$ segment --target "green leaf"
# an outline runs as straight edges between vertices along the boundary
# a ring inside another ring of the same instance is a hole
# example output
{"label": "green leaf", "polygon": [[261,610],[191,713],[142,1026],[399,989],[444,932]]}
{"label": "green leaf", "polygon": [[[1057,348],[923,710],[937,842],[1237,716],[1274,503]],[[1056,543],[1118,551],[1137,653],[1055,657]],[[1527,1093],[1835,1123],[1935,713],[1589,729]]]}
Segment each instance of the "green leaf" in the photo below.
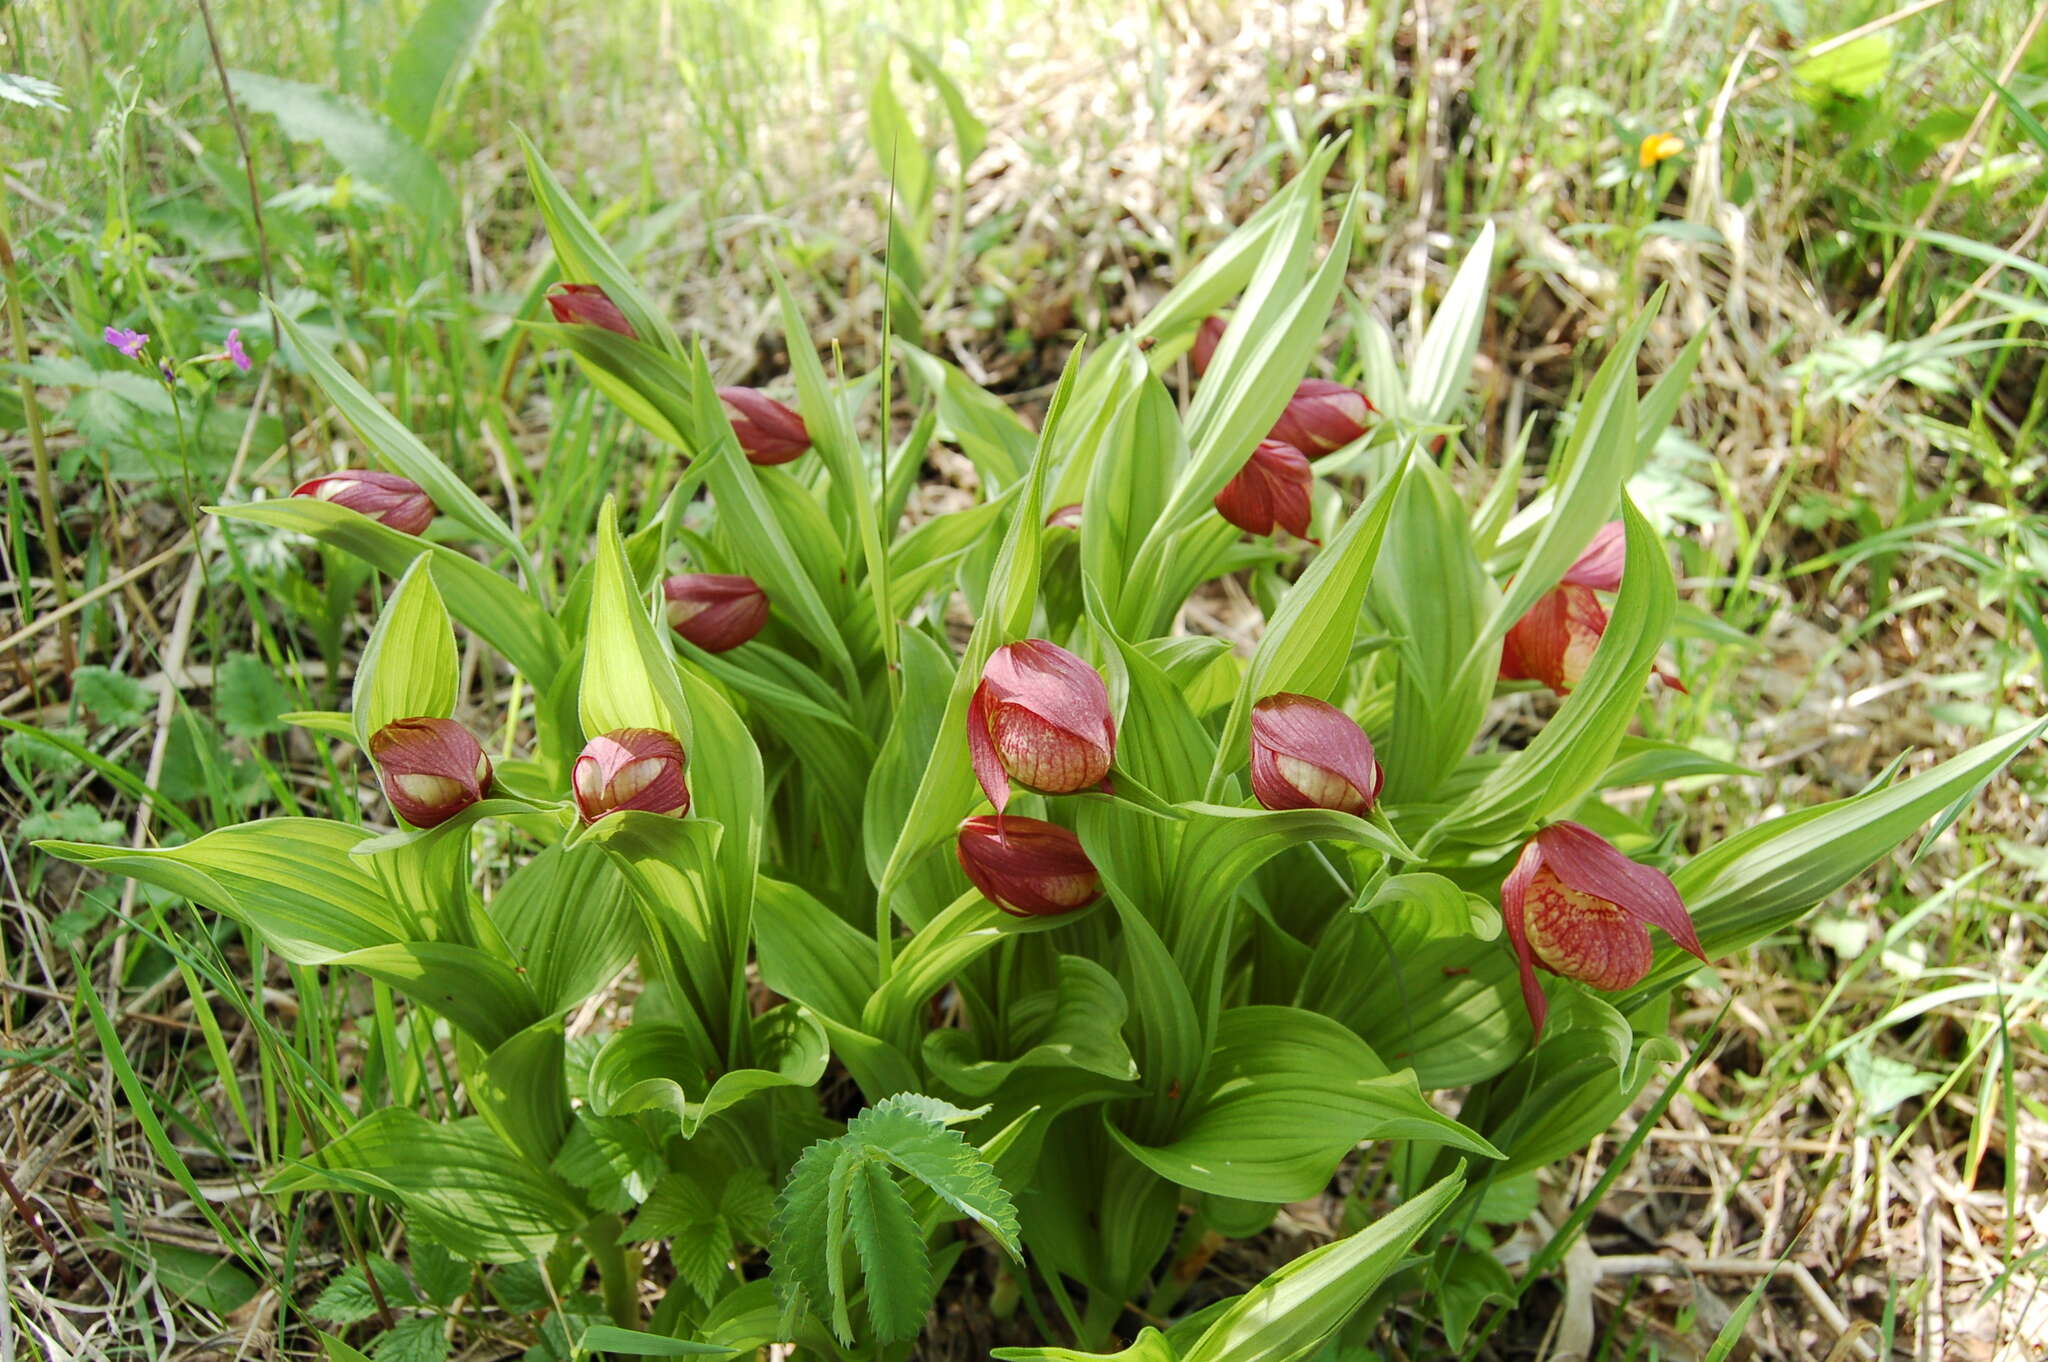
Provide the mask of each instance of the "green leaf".
{"label": "green leaf", "polygon": [[423,1295],[431,1303],[447,1309],[469,1290],[474,1273],[472,1265],[427,1236],[415,1233],[408,1237],[410,1267]]}
{"label": "green leaf", "polygon": [[1488,220],[1460,266],[1428,325],[1412,362],[1403,416],[1423,424],[1444,424],[1454,416],[1466,388],[1486,313],[1495,232],[1493,223]]}
{"label": "green leaf", "polygon": [[117,727],[127,727],[138,723],[154,709],[155,695],[146,685],[124,674],[102,666],[79,666],[72,674],[72,700],[75,708],[88,714],[99,723]]}
{"label": "green leaf", "polygon": [[376,1110],[305,1161],[285,1167],[265,1185],[271,1193],[329,1189],[366,1194],[395,1202],[424,1231],[459,1255],[475,1261],[509,1263],[547,1251],[560,1235],[578,1228],[586,1216],[564,1185],[522,1159],[478,1117],[437,1124],[402,1108]]}
{"label": "green leaf", "polygon": [[900,202],[897,214],[920,218],[931,199],[932,166],[930,157],[896,97],[890,75],[890,64],[886,59],[879,63],[867,97],[867,131],[882,175],[893,183]]}
{"label": "green leaf", "polygon": [[506,879],[489,907],[491,915],[544,1014],[560,1014],[584,1001],[625,968],[634,953],[636,913],[627,883],[616,866],[594,846],[573,849],[558,845],[547,848]]}
{"label": "green leaf", "polygon": [[226,1316],[246,1305],[260,1290],[259,1282],[231,1260],[182,1246],[154,1241],[144,1241],[134,1249],[132,1256],[155,1271],[158,1283],[172,1295],[214,1315]]}
{"label": "green leaf", "polygon": [[991,496],[1019,480],[1031,466],[1035,441],[1031,431],[1004,402],[975,383],[953,365],[898,338],[893,345],[915,375],[935,397],[940,437],[960,446],[979,473]]}
{"label": "green leaf", "polygon": [[653,301],[602,238],[584,212],[567,193],[557,176],[524,132],[514,128],[524,156],[528,180],[541,213],[564,281],[597,283],[624,314],[642,343],[674,355],[683,353],[674,333]]}
{"label": "green leaf", "polygon": [[1411,1073],[1392,1074],[1356,1035],[1321,1015],[1295,1008],[1254,1006],[1225,1011],[1218,1026],[1213,1057],[1172,1141],[1162,1145],[1142,1145],[1112,1125],[1111,1132],[1127,1152],[1163,1177],[1195,1190],[1254,1201],[1283,1203],[1314,1195],[1325,1187],[1339,1162],[1360,1141],[1379,1137],[1432,1140],[1491,1158],[1500,1154],[1481,1136],[1439,1113],[1424,1100]]}
{"label": "green leaf", "polygon": [[671,653],[659,633],[651,603],[638,592],[618,530],[615,502],[608,497],[599,512],[595,566],[579,696],[579,710],[586,738],[626,728],[651,728],[676,736],[688,752],[692,746],[691,712],[679,684]]}
{"label": "green leaf", "polygon": [[867,1158],[855,1164],[848,1185],[848,1218],[852,1241],[861,1263],[866,1284],[868,1317],[877,1339],[886,1343],[912,1338],[920,1331],[933,1294],[930,1266],[916,1220],[905,1197],[882,1163]]}
{"label": "green leaf", "polygon": [[738,1350],[732,1348],[657,1335],[608,1324],[594,1324],[582,1331],[578,1345],[581,1350],[593,1353],[612,1353],[633,1356],[674,1357],[716,1355],[729,1356]]}
{"label": "green leaf", "polygon": [[383,190],[413,214],[425,230],[437,233],[451,228],[459,215],[456,199],[432,158],[413,140],[388,120],[349,99],[314,86],[244,70],[231,72],[231,86],[243,107],[275,117],[286,136],[295,141],[320,143],[350,175]]}
{"label": "green leaf", "polygon": [[356,511],[309,497],[290,497],[255,503],[205,508],[214,515],[297,531],[347,552],[396,578],[405,575],[418,558],[431,558],[436,585],[453,615],[500,652],[539,693],[552,688],[566,649],[559,627],[538,602],[501,575],[453,549],[393,530]]}
{"label": "green leaf", "polygon": [[231,655],[220,666],[215,676],[214,711],[222,726],[230,735],[252,741],[283,731],[288,726],[281,717],[298,703],[294,693],[280,681],[268,663],[254,656],[240,653]]}
{"label": "green leaf", "polygon": [[[597,1209],[619,1214],[649,1200],[668,1165],[659,1142],[638,1122],[629,1118],[607,1118],[580,1111],[550,1169],[570,1184],[583,1190]],[[645,1210],[633,1226],[637,1232]]]}
{"label": "green leaf", "polygon": [[847,1136],[917,1180],[963,1216],[976,1222],[1012,1257],[1021,1257],[1018,1225],[1010,1199],[984,1155],[960,1135],[917,1109],[916,1094],[907,1094],[872,1105],[848,1123]]}
{"label": "green leaf", "polygon": [[1463,1349],[1471,1325],[1480,1310],[1489,1301],[1512,1305],[1516,1299],[1515,1283],[1501,1264],[1491,1253],[1461,1250],[1454,1254],[1441,1277],[1438,1289],[1447,1343],[1454,1349]]}
{"label": "green leaf", "polygon": [[1880,30],[1840,45],[1821,55],[1807,58],[1792,66],[1792,74],[1804,98],[1815,104],[1824,103],[1829,96],[1851,99],[1868,99],[1883,86],[1891,66],[1893,51],[1893,34]]}
{"label": "green leaf", "polygon": [[[2006,764],[2048,732],[2048,720],[2041,720],[1977,745],[1908,780],[1768,820],[1719,843],[1678,870],[1672,878],[1691,913],[1710,960],[1739,952],[1785,927],[1906,841],[1923,824],[1967,803]],[[1665,946],[1647,978],[1621,1002],[1624,1009],[1632,1009],[1699,965],[1675,947]]]}
{"label": "green leaf", "polygon": [[352,704],[357,745],[368,752],[370,737],[392,721],[413,717],[452,717],[460,678],[452,626],[433,577],[429,556],[416,558],[386,604],[357,665]]}
{"label": "green leaf", "polygon": [[539,1009],[525,981],[508,966],[475,947],[447,941],[411,941],[378,945],[334,956],[327,963],[354,968],[443,1014],[487,1049],[494,1049],[539,1019]]}
{"label": "green leaf", "polygon": [[829,1235],[831,1175],[844,1147],[838,1139],[814,1143],[798,1157],[779,1195],[772,1229],[771,1270],[779,1295],[790,1304],[808,1299],[821,1314],[833,1299],[831,1258],[840,1247]]}
{"label": "green leaf", "polygon": [[1904,1060],[1878,1053],[1868,1038],[1848,1047],[1842,1058],[1842,1066],[1858,1096],[1865,1119],[1872,1119],[1888,1113],[1902,1102],[1940,1087],[1944,1081],[1940,1074],[1924,1072]]}
{"label": "green leaf", "polygon": [[428,145],[442,122],[480,44],[498,10],[498,0],[430,0],[417,14],[397,52],[391,57],[383,84],[383,108],[399,129],[419,145]]}
{"label": "green leaf", "polygon": [[369,1355],[377,1362],[443,1362],[451,1355],[446,1321],[438,1316],[416,1316],[398,1321],[392,1328],[376,1337],[369,1346]]}
{"label": "green leaf", "polygon": [[175,847],[142,849],[67,842],[39,842],[42,849],[63,859],[125,875],[191,899],[250,926],[278,953],[295,964],[321,964],[349,952],[398,940],[409,930],[398,908],[388,900],[375,879],[349,854],[367,835],[361,828],[310,818],[282,818],[230,826]]}
{"label": "green leaf", "polygon": [[529,583],[538,581],[526,550],[516,534],[482,500],[307,333],[273,304],[272,311],[300,363],[381,464],[422,486],[439,511],[510,554]]}
{"label": "green leaf", "polygon": [[895,40],[918,76],[933,86],[940,96],[953,132],[959,169],[964,173],[985,147],[988,139],[988,128],[969,108],[959,88],[945,73],[941,65],[926,50],[899,34],[894,34]]}
{"label": "green leaf", "polygon": [[972,1098],[989,1097],[1022,1068],[1074,1068],[1118,1082],[1133,1082],[1139,1073],[1120,1032],[1129,1009],[1114,975],[1085,957],[1062,954],[1057,960],[1057,987],[1011,1001],[1006,1020],[1015,1059],[981,1059],[976,1056],[974,1039],[966,1032],[951,1027],[928,1032],[922,1049],[928,1067],[949,1086]]}
{"label": "green leaf", "polygon": [[[367,1320],[379,1312],[376,1297],[369,1284],[369,1278],[361,1266],[351,1264],[336,1275],[306,1309],[311,1318],[333,1324],[348,1325]],[[398,1309],[411,1305],[417,1300],[411,1284],[398,1264],[380,1256],[370,1255],[368,1262],[387,1305]]]}
{"label": "green leaf", "polygon": [[1290,589],[1260,638],[1219,743],[1209,783],[1211,798],[1219,793],[1223,777],[1248,763],[1250,710],[1258,700],[1278,692],[1293,692],[1330,700],[1349,663],[1366,593],[1407,468],[1405,449],[1367,499],[1355,509],[1339,532]]}

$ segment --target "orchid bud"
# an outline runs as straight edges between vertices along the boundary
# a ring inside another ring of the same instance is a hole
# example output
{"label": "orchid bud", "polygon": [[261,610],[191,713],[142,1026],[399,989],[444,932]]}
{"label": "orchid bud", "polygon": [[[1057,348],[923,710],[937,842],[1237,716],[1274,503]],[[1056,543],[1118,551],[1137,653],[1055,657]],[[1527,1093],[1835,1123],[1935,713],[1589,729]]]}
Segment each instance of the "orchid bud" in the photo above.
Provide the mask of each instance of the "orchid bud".
{"label": "orchid bud", "polygon": [[[1594,593],[1620,589],[1626,553],[1625,526],[1617,521],[1605,523],[1563,576],[1558,586],[1540,598],[1504,637],[1499,676],[1503,680],[1536,680],[1563,697],[1581,682],[1592,661],[1610,617]],[[1686,690],[1679,678],[1660,667],[1655,673],[1671,689]]]}
{"label": "orchid bud", "polygon": [[398,719],[379,728],[369,739],[369,752],[378,769],[382,788],[394,811],[412,826],[423,829],[436,827],[482,799],[492,782],[492,764],[473,734],[449,718],[424,716]]}
{"label": "orchid bud", "polygon": [[717,391],[741,448],[749,461],[759,466],[770,466],[790,462],[808,450],[811,444],[806,425],[796,410],[758,390],[745,387],[721,387]]}
{"label": "orchid bud", "polygon": [[555,286],[546,296],[546,300],[557,322],[567,325],[584,325],[595,326],[637,340],[637,333],[620,309],[600,285],[585,283],[562,283]]}
{"label": "orchid bud", "polygon": [[1226,324],[1222,317],[1213,314],[1204,319],[1197,332],[1190,354],[1191,367],[1198,378],[1204,376],[1224,333]]}
{"label": "orchid bud", "polygon": [[314,478],[298,486],[292,494],[330,502],[369,516],[388,527],[406,534],[420,534],[431,524],[438,510],[422,486],[404,477],[382,471],[350,469]]}
{"label": "orchid bud", "polygon": [[1540,1036],[1549,1006],[1535,975],[1535,966],[1608,992],[1631,987],[1647,976],[1654,956],[1647,927],[1657,926],[1696,958],[1706,959],[1691,918],[1674,884],[1664,873],[1631,860],[1595,832],[1577,823],[1560,822],[1541,829],[1526,846],[1502,888],[1503,922],[1517,960],[1525,1000],[1536,1034]]}
{"label": "orchid bud", "polygon": [[1366,417],[1376,410],[1364,393],[1330,381],[1312,378],[1302,381],[1267,438],[1288,444],[1314,458],[1327,455],[1362,437],[1367,432]]}
{"label": "orchid bud", "polygon": [[572,766],[572,786],[582,820],[588,824],[622,809],[681,817],[688,813],[691,800],[685,777],[687,756],[679,740],[664,731],[629,727],[591,738]]}
{"label": "orchid bud", "polygon": [[1260,804],[1270,810],[1327,809],[1361,816],[1373,806],[1384,779],[1370,740],[1357,723],[1339,708],[1313,697],[1283,692],[1260,699],[1251,709],[1250,772],[1253,791]]}
{"label": "orchid bud", "polygon": [[668,623],[682,638],[712,653],[724,652],[744,644],[758,634],[768,619],[769,598],[752,578],[742,575],[712,574],[682,574],[667,578],[663,585]]}
{"label": "orchid bud", "polygon": [[1071,503],[1055,510],[1046,519],[1045,524],[1047,528],[1064,528],[1078,531],[1082,525],[1082,503]]}
{"label": "orchid bud", "polygon": [[1113,756],[1115,736],[1105,683],[1099,673],[1079,657],[1045,640],[1027,640],[998,648],[986,663],[968,713],[968,737],[973,769],[982,788],[999,814],[1007,806],[1011,781],[1043,794],[1063,794],[1105,784]]}
{"label": "orchid bud", "polygon": [[1278,526],[1307,539],[1311,515],[1310,494],[1313,478],[1308,459],[1301,451],[1276,439],[1262,441],[1237,475],[1215,496],[1214,505],[1226,521],[1253,535],[1271,535]]}
{"label": "orchid bud", "polygon": [[1609,617],[1590,587],[1568,583],[1545,593],[1509,631],[1503,640],[1499,677],[1504,680],[1536,680],[1563,697],[1579,684],[1591,664]]}
{"label": "orchid bud", "polygon": [[1101,878],[1074,833],[1053,823],[1020,816],[981,815],[965,819],[959,829],[955,850],[960,865],[977,890],[1001,911],[1019,917],[1051,916],[1078,910],[1098,898]]}

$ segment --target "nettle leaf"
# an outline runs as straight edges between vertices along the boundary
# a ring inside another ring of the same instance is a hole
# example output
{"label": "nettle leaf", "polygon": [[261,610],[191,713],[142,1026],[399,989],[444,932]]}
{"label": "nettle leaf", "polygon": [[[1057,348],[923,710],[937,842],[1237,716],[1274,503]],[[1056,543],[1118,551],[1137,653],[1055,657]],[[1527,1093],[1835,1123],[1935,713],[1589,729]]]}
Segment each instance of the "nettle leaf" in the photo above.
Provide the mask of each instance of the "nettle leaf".
{"label": "nettle leaf", "polygon": [[367,751],[370,737],[394,720],[417,717],[452,717],[457,697],[459,667],[451,621],[433,577],[431,560],[424,555],[414,560],[384,608],[358,663],[351,704],[357,744]]}
{"label": "nettle leaf", "polygon": [[215,672],[214,708],[216,716],[229,735],[252,741],[283,731],[288,727],[282,716],[296,708],[297,696],[278,678],[271,665],[250,654],[233,654]]}
{"label": "nettle leaf", "polygon": [[118,727],[127,727],[138,723],[152,711],[156,701],[155,693],[139,681],[106,667],[92,665],[78,667],[72,674],[72,700],[75,708],[89,715],[98,723]]}
{"label": "nettle leaf", "polygon": [[416,142],[385,118],[342,96],[314,86],[245,70],[235,70],[231,76],[234,93],[245,107],[274,116],[287,136],[295,141],[321,143],[350,174],[383,190],[420,219],[424,227],[438,231],[458,218],[458,202],[433,159]]}
{"label": "nettle leaf", "polygon": [[[307,1313],[316,1320],[341,1325],[353,1324],[370,1318],[378,1312],[376,1297],[370,1286],[368,1276],[360,1265],[349,1265],[334,1277],[307,1308]],[[399,1265],[381,1256],[371,1255],[368,1262],[386,1304],[394,1308],[402,1308],[416,1303],[416,1293]]]}
{"label": "nettle leaf", "polygon": [[866,1281],[870,1324],[879,1340],[894,1341],[914,1336],[931,1301],[932,1277],[917,1214],[888,1171],[891,1166],[911,1177],[926,1192],[983,1227],[1014,1257],[1020,1253],[1018,1224],[1008,1196],[985,1155],[942,1122],[963,1117],[958,1108],[907,1092],[888,1098],[856,1116],[840,1138],[815,1143],[799,1157],[778,1199],[772,1229],[771,1272],[786,1306],[806,1304],[823,1317],[829,1310],[834,1332],[842,1342],[853,1342],[844,1249],[850,1240]]}
{"label": "nettle leaf", "polygon": [[866,1281],[868,1315],[877,1338],[886,1343],[911,1338],[919,1331],[932,1296],[931,1268],[916,1219],[903,1193],[882,1163],[864,1158],[854,1166],[848,1184],[848,1222]]}
{"label": "nettle leaf", "polygon": [[451,1348],[446,1321],[436,1314],[401,1320],[370,1343],[367,1354],[377,1362],[443,1362],[450,1356]]}
{"label": "nettle leaf", "polygon": [[473,1265],[428,1236],[415,1232],[408,1235],[410,1268],[423,1295],[432,1304],[447,1308],[468,1291],[474,1272]]}

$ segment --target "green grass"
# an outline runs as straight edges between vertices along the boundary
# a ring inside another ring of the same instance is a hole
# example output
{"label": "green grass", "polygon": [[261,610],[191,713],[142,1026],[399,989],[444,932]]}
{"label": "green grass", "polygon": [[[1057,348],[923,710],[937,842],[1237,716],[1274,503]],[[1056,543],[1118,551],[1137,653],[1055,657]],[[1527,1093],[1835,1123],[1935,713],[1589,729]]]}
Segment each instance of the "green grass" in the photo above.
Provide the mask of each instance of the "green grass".
{"label": "green grass", "polygon": [[[897,9],[886,24],[933,56],[991,132],[987,151],[961,167],[958,125],[860,5],[506,0],[424,137],[454,209],[365,159],[289,138],[243,94],[263,238],[204,29],[166,0],[79,0],[0,12],[11,71],[54,83],[63,108],[4,102],[10,376],[32,384],[40,434],[9,384],[5,562],[11,656],[0,753],[10,784],[0,1035],[16,1126],[7,1163],[60,1252],[9,1298],[13,1327],[40,1352],[153,1358],[215,1333],[271,1329],[306,1351],[305,1307],[338,1266],[377,1251],[393,1228],[369,1201],[255,1199],[262,1172],[318,1143],[358,1103],[447,1101],[432,1043],[387,995],[270,962],[254,939],[177,901],[77,876],[23,850],[33,836],[170,838],[283,809],[359,818],[361,769],[278,716],[342,706],[372,583],[345,558],[201,513],[343,462],[346,430],[275,354],[263,294],[316,333],[485,496],[511,505],[552,587],[603,495],[652,496],[647,448],[613,407],[522,336],[550,268],[511,129],[533,136],[668,309],[706,336],[723,381],[778,380],[768,268],[783,271],[853,371],[879,354],[889,192],[866,116],[882,62],[931,163],[929,205],[895,204],[920,241],[887,265],[917,271],[896,317],[989,373],[1034,414],[1075,337],[1121,322],[1282,181],[1321,132],[1349,132],[1340,175],[1367,207],[1350,287],[1356,305],[1407,336],[1484,220],[1505,233],[1470,454],[1490,465],[1522,441],[1540,452],[1582,365],[1656,283],[1673,289],[1650,369],[1704,328],[1705,361],[1639,498],[1683,537],[1691,703],[1667,710],[1676,738],[1775,763],[1694,830],[1855,790],[1897,757],[1917,766],[2041,708],[2048,570],[2041,202],[2048,51],[2020,0],[1952,0],[1801,62],[1881,11],[1827,0],[1768,8],[1640,3],[1358,8],[1341,34],[1311,16],[1082,0],[1046,17],[972,0]],[[1677,1131],[1726,1141],[1659,1143],[1618,1181],[1719,1179],[1704,1251],[1777,1254],[1798,1217],[1845,1298],[1861,1303],[1852,1249],[1909,1277],[1895,1312],[1916,1339],[1937,1313],[1909,1215],[1863,1205],[1931,1158],[1953,1187],[1995,1192],[2003,1214],[1937,1196],[2006,1274],[1955,1320],[2016,1319],[2037,1272],[2018,1220],[2041,1175],[2011,1153],[2045,1122],[2039,759],[2031,758],[1927,849],[1727,975],[1734,1007]],[[372,104],[422,5],[214,3],[225,63]],[[189,360],[239,325],[258,370],[197,369],[175,395],[99,341],[108,324],[149,331],[162,355]],[[1609,1356],[1670,1325],[1670,1294],[1644,1288],[1607,1316]],[[1773,1228],[1730,1188],[1776,1177],[1800,1209]],[[1798,1299],[1774,1289],[1748,1325],[1767,1348],[1790,1337]],[[1641,137],[1670,129],[1690,146],[1652,173],[1636,165]],[[500,1330],[494,1305],[470,1298],[447,1310],[483,1339]],[[1956,152],[1998,71],[2009,94]],[[10,1267],[40,1251],[8,1212]],[[234,1252],[217,1270],[176,1258],[204,1245]],[[1358,361],[1348,328],[1328,348],[1339,375]],[[1864,1161],[1799,1152],[1835,1134]],[[1542,1328],[1540,1292],[1513,1327]]]}

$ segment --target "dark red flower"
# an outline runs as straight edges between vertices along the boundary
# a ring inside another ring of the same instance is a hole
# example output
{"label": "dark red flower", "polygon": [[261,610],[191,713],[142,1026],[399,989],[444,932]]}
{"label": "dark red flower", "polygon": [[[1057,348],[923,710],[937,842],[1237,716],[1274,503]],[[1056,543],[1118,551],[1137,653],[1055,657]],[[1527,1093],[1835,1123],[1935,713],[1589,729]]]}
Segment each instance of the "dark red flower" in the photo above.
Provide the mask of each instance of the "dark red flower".
{"label": "dark red flower", "polygon": [[1529,842],[1502,887],[1503,922],[1520,970],[1522,991],[1537,1035],[1541,1034],[1549,1004],[1535,976],[1536,966],[1610,992],[1631,987],[1646,975],[1654,958],[1647,926],[1663,929],[1678,945],[1703,960],[1707,959],[1685,906],[1669,876],[1631,860],[1592,830],[1576,823],[1560,822],[1541,829]]}
{"label": "dark red flower", "polygon": [[370,736],[369,752],[378,770],[381,785],[394,811],[410,824],[421,829],[436,827],[482,799],[492,782],[492,764],[472,734],[450,718],[423,716],[398,719],[384,725]]}
{"label": "dark red flower", "polygon": [[673,575],[663,582],[667,619],[673,629],[686,640],[712,653],[724,652],[742,645],[757,635],[768,619],[770,600],[754,580],[744,575],[700,574]]}
{"label": "dark red flower", "polygon": [[967,721],[971,760],[978,781],[999,814],[1007,806],[1010,780],[1042,794],[1065,794],[1104,784],[1113,758],[1115,735],[1105,682],[1099,673],[1079,657],[1047,641],[1033,639],[1007,645],[992,653],[973,697]]}
{"label": "dark red flower", "polygon": [[975,887],[1001,911],[1020,917],[1049,916],[1075,911],[1094,901],[1100,893],[1100,876],[1072,831],[1045,821],[1017,816],[983,815],[967,818],[960,826],[955,851],[961,867]]}
{"label": "dark red flower", "polygon": [[557,323],[596,326],[632,339],[638,339],[635,330],[622,312],[600,285],[585,283],[559,283],[545,297]]}
{"label": "dark red flower", "polygon": [[680,817],[687,814],[692,803],[686,781],[686,754],[680,742],[671,734],[656,729],[628,728],[591,738],[571,769],[573,790],[582,820],[588,824],[617,811],[634,810]]}
{"label": "dark red flower", "polygon": [[1251,709],[1250,770],[1252,789],[1259,803],[1268,810],[1327,809],[1358,815],[1366,813],[1378,797],[1383,777],[1370,740],[1357,723],[1339,708],[1313,697],[1283,692],[1262,698]]}
{"label": "dark red flower", "polygon": [[810,448],[811,442],[804,420],[796,410],[758,390],[745,387],[728,386],[717,390],[741,448],[750,462],[762,466],[772,466],[792,461]]}
{"label": "dark red flower", "polygon": [[1065,528],[1078,531],[1082,524],[1082,503],[1071,503],[1055,510],[1046,518],[1045,525],[1049,528]]}
{"label": "dark red flower", "polygon": [[1308,538],[1311,512],[1310,490],[1314,481],[1308,458],[1300,450],[1274,439],[1262,440],[1239,473],[1215,497],[1214,506],[1227,522],[1253,535],[1268,535],[1283,527],[1300,538]]}
{"label": "dark red flower", "polygon": [[1314,458],[1327,455],[1362,437],[1367,432],[1366,417],[1376,409],[1362,392],[1324,379],[1303,379],[1267,438],[1288,444]]}
{"label": "dark red flower", "polygon": [[292,494],[330,502],[364,514],[395,530],[416,535],[426,530],[437,513],[433,501],[420,485],[402,476],[375,470],[350,469],[314,478],[295,488]]}

